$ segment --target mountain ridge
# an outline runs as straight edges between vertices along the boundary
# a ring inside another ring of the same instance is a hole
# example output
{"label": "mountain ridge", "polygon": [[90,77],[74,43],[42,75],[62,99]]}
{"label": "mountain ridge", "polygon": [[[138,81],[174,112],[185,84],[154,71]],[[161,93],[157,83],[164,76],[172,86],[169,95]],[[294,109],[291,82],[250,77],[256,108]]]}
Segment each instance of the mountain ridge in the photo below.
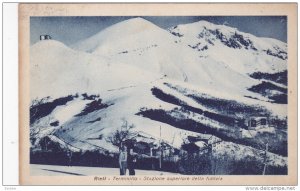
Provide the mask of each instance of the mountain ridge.
{"label": "mountain ridge", "polygon": [[[54,149],[69,150],[76,152],[100,151],[106,153],[118,153],[118,147],[109,141],[109,136],[121,129],[125,122],[133,125],[134,134],[138,137],[143,134],[143,139],[151,139],[152,143],[157,143],[159,139],[175,149],[181,149],[184,144],[189,141],[189,137],[199,138],[208,135],[214,140],[221,139],[221,143],[216,150],[216,155],[235,157],[241,160],[252,157],[261,162],[261,157],[253,153],[263,152],[261,148],[265,146],[260,140],[266,140],[273,144],[269,151],[271,159],[268,164],[282,167],[286,165],[287,157],[286,132],[287,126],[286,122],[287,110],[286,103],[276,103],[272,98],[281,99],[287,93],[285,84],[270,83],[273,81],[282,82],[287,72],[282,72],[275,76],[273,69],[286,71],[287,61],[261,51],[252,43],[254,48],[244,43],[249,48],[233,48],[226,45],[226,40],[232,44],[243,42],[242,40],[230,41],[223,31],[216,32],[207,30],[198,32],[198,28],[184,31],[178,26],[174,32],[182,35],[176,36],[170,31],[164,30],[141,18],[121,22],[102,31],[70,48],[61,43],[54,40],[41,41],[31,47],[30,55],[31,73],[30,90],[32,100],[30,110],[32,117],[30,128],[31,132],[31,145],[33,149],[44,149],[43,144],[46,140],[59,145]],[[246,120],[254,114],[265,116],[271,119],[273,127],[248,131]],[[201,25],[211,25],[205,22],[200,22]],[[195,142],[196,145],[203,145],[203,142]],[[272,84],[271,90],[268,84]]]}

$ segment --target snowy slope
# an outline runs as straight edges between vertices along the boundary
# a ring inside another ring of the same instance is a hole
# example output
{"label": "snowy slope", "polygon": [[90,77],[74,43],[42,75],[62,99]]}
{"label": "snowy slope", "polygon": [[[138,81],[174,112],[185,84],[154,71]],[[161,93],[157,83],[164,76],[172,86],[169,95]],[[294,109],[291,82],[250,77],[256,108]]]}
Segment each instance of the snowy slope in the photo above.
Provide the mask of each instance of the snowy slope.
{"label": "snowy slope", "polygon": [[[108,57],[111,63],[122,61],[124,63],[142,68],[155,73],[161,73],[170,77],[184,80],[185,77],[183,72],[178,65],[180,63],[184,63],[183,59],[178,55],[178,51],[174,50],[176,47],[174,41],[175,38],[166,31],[143,19],[139,18],[135,18],[114,25],[85,40],[79,42],[72,46],[75,49],[99,55],[104,55]],[[179,50],[183,55],[186,53]]]}
{"label": "snowy slope", "polygon": [[[159,110],[171,114],[173,118],[179,121],[188,119],[198,123],[208,124],[213,129],[226,129],[226,125],[216,120],[190,110],[186,111],[180,109],[187,109],[202,110],[208,112],[216,112],[205,105],[198,102],[186,94],[197,95],[204,94],[211,99],[220,98],[227,100],[236,100],[244,106],[265,108],[271,116],[283,119],[287,116],[286,105],[271,103],[269,99],[257,93],[248,91],[247,89],[262,82],[247,75],[257,70],[272,73],[274,68],[281,70],[286,69],[286,60],[269,54],[265,50],[270,49],[271,53],[286,51],[285,44],[272,39],[258,38],[248,34],[240,33],[253,43],[248,46],[242,46],[238,48],[229,47],[219,40],[214,38],[210,30],[214,30],[219,27],[227,38],[237,31],[229,27],[215,25],[203,22],[189,25],[181,25],[172,29],[172,34],[141,18],[124,21],[112,26],[87,39],[72,45],[72,49],[57,41],[53,40],[41,41],[31,47],[30,58],[31,84],[30,88],[32,103],[49,96],[45,102],[53,103],[57,99],[72,95],[72,100],[56,106],[48,114],[37,119],[31,124],[31,130],[36,133],[34,146],[38,146],[39,140],[46,136],[64,147],[74,151],[101,150],[116,153],[119,149],[107,141],[107,137],[120,128],[125,120],[135,125],[134,132],[144,134],[156,140],[160,139],[176,148],[180,148],[185,139],[189,136],[199,137],[201,133],[176,127],[172,124],[149,118],[137,114],[142,110]],[[164,93],[174,97],[178,102],[167,101],[154,95],[153,88],[157,88]],[[239,143],[225,143],[230,146],[230,151],[240,147]],[[204,37],[198,38],[199,27],[203,29]],[[279,165],[285,166],[287,159],[279,157],[281,161]],[[86,109],[94,102],[97,107],[92,110]],[[205,42],[208,49],[197,51]],[[166,83],[179,88],[171,88]],[[190,47],[196,44],[197,48]],[[273,157],[276,164],[277,158]],[[92,95],[96,97],[86,98]],[[207,42],[212,41],[213,45]],[[53,125],[57,121],[57,126]]]}
{"label": "snowy slope", "polygon": [[[45,165],[30,164],[30,174],[33,176],[93,176],[98,175],[96,176],[105,175],[105,176],[112,175],[119,175],[119,168],[105,168],[93,167],[73,166],[72,167],[66,166]],[[163,175],[177,175],[179,174],[173,173],[160,171],[148,170],[136,170],[136,175],[154,175],[158,176]]]}
{"label": "snowy slope", "polygon": [[126,20],[111,26],[88,38],[78,42],[70,46],[76,50],[88,52],[98,53],[107,55],[119,53],[128,49],[128,51],[137,51],[141,48],[147,48],[147,46],[156,45],[166,43],[166,44],[175,39],[175,38],[166,31],[146,20],[141,18],[135,18]]}
{"label": "snowy slope", "polygon": [[[239,94],[247,95],[252,94],[245,90],[254,85],[259,84],[259,81],[251,78],[247,75],[237,72],[232,68],[228,67],[223,60],[213,58],[199,57],[199,54],[184,44],[177,42],[177,37],[172,35],[165,30],[141,18],[135,18],[114,25],[85,40],[79,42],[71,46],[76,50],[78,50],[92,53],[94,55],[99,55],[106,56],[110,63],[121,62],[128,65],[132,65],[147,71],[161,74],[173,79],[187,82],[209,89],[213,89],[217,90],[221,89]],[[227,76],[224,80],[223,76]]]}
{"label": "snowy slope", "polygon": [[264,38],[260,38],[248,33],[241,32],[234,28],[223,25],[218,25],[210,23],[206,21],[200,21],[194,23],[175,26],[169,29],[170,33],[176,36],[178,41],[188,46],[198,53],[202,57],[208,57],[224,63],[236,71],[245,74],[250,74],[256,71],[271,73],[279,72],[287,69],[287,44],[276,39]]}
{"label": "snowy slope", "polygon": [[129,65],[125,65],[121,63],[115,62],[114,65],[110,65],[106,58],[72,50],[60,42],[53,40],[39,42],[33,45],[30,52],[30,61],[31,65],[30,69],[31,75],[31,98],[41,98],[49,96],[53,98],[62,97],[66,95],[84,92],[92,92],[96,94],[101,94],[102,91],[136,85],[141,83],[155,80],[161,76]]}

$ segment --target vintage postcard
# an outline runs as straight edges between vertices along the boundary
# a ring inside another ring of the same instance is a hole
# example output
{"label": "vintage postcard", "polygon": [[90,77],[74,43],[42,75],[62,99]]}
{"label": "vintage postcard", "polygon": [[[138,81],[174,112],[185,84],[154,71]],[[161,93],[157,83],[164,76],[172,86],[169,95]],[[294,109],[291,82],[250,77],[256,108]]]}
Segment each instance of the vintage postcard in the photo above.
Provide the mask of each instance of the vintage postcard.
{"label": "vintage postcard", "polygon": [[297,3],[271,4],[125,4],[20,4],[19,8],[20,128],[20,185],[297,185]]}

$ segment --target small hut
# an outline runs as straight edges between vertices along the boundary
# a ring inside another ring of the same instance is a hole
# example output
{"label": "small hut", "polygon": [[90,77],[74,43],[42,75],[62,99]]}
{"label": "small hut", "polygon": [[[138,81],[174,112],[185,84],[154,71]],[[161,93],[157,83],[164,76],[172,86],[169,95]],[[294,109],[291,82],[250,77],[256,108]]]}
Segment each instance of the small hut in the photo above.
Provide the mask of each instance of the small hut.
{"label": "small hut", "polygon": [[51,40],[52,39],[50,35],[40,35],[40,39],[41,41],[44,40]]}
{"label": "small hut", "polygon": [[268,118],[263,116],[257,116],[255,117],[250,117],[246,120],[247,124],[248,130],[254,130],[258,128],[265,128],[269,127]]}

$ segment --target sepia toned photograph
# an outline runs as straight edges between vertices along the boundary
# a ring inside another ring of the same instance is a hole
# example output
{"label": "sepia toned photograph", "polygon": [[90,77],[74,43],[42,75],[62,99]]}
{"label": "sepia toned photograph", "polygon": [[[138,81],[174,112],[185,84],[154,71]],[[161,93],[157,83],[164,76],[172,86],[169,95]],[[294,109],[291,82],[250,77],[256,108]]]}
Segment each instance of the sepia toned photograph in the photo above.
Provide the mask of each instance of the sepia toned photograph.
{"label": "sepia toned photograph", "polygon": [[27,173],[31,178],[48,177],[48,181],[55,177],[91,176],[90,181],[120,180],[125,181],[133,181],[162,180],[167,177],[176,177],[185,181],[187,177],[198,177],[198,184],[205,180],[222,181],[223,177],[250,176],[259,179],[274,175],[287,177],[294,165],[290,161],[296,158],[289,153],[289,138],[297,136],[290,133],[292,128],[289,108],[290,72],[288,30],[289,17],[285,15],[200,15],[178,15],[169,15],[93,15],[28,15],[27,43],[28,63],[26,67],[28,84],[26,102],[24,109],[27,113],[26,145],[22,150],[28,158]]}

